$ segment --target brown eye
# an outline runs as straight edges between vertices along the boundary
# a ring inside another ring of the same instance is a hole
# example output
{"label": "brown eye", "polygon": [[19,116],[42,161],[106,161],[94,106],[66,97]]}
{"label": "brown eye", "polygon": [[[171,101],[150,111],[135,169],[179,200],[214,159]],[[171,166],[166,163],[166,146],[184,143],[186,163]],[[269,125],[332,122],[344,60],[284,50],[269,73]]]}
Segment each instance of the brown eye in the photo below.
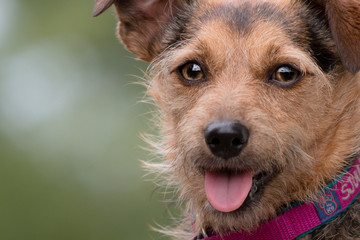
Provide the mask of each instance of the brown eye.
{"label": "brown eye", "polygon": [[188,62],[182,65],[178,68],[178,74],[179,74],[181,79],[187,83],[192,84],[205,80],[205,73],[200,63],[198,63],[194,61],[190,62]]}
{"label": "brown eye", "polygon": [[302,77],[302,73],[300,71],[289,65],[283,65],[281,66],[276,68],[274,72],[272,74],[269,80],[273,82],[282,86],[290,86],[295,83]]}

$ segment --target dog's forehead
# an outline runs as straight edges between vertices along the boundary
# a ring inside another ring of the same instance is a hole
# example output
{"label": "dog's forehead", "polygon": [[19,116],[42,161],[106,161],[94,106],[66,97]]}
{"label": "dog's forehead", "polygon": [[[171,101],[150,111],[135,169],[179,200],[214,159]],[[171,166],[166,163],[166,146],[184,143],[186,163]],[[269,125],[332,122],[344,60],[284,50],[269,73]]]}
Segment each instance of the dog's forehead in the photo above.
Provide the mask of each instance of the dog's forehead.
{"label": "dog's forehead", "polygon": [[245,1],[225,0],[226,1],[218,0],[211,0],[205,3],[201,8],[199,15],[199,20],[204,24],[209,21],[219,21],[225,24],[233,30],[245,33],[249,32],[254,26],[260,22],[271,22],[280,25],[285,25],[287,22],[287,16],[286,8],[289,2],[288,0],[257,0],[251,1],[243,0]]}
{"label": "dog's forehead", "polygon": [[[218,49],[234,49],[234,47],[239,50],[249,48],[249,44],[254,47],[254,44],[262,46],[264,50],[269,42],[282,42],[283,39],[290,40],[291,36],[285,31],[290,23],[296,20],[296,14],[288,12],[290,0],[255,0],[251,1],[245,0],[240,1],[230,0],[210,0],[201,2],[201,0],[194,18],[190,22],[191,27],[193,22],[197,28],[189,28],[191,29],[197,29],[189,35],[193,43],[197,43],[198,47],[209,52]],[[205,49],[204,46],[210,46]]]}
{"label": "dog's forehead", "polygon": [[286,4],[287,3],[292,1],[290,0],[239,0],[207,0],[206,2],[213,5],[230,4],[234,6],[236,6],[240,5],[245,2],[258,3],[270,3],[276,5]]}

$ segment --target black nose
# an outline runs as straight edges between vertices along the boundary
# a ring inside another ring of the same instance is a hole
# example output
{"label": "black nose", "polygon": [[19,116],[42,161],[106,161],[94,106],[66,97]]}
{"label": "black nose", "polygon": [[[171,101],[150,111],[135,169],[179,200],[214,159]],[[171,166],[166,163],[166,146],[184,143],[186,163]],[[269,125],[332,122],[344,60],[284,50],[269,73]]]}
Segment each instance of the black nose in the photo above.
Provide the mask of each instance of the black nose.
{"label": "black nose", "polygon": [[206,143],[213,154],[224,159],[228,159],[239,155],[248,142],[249,136],[249,130],[243,125],[236,121],[223,121],[221,122],[214,122],[208,125],[204,131],[204,135]]}

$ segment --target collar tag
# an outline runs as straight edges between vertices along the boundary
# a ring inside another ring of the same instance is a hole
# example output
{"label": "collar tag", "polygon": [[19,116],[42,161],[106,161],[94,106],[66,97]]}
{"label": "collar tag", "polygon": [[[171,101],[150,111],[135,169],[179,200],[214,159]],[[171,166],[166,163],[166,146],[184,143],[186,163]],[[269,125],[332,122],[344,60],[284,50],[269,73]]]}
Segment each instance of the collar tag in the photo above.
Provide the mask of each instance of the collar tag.
{"label": "collar tag", "polygon": [[335,191],[333,190],[328,190],[319,197],[317,201],[314,202],[318,215],[320,219],[321,223],[324,223],[330,219],[334,216],[340,211],[341,211],[341,205]]}

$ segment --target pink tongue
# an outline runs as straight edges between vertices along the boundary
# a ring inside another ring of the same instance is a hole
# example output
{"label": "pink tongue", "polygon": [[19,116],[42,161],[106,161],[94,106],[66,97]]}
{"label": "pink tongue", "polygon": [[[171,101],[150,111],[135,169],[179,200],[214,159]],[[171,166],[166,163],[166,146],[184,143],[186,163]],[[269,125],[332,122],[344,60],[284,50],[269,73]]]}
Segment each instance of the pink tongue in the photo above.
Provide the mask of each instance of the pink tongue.
{"label": "pink tongue", "polygon": [[217,210],[223,212],[230,212],[235,210],[239,208],[244,202],[251,189],[252,183],[252,172],[250,171],[238,174],[234,174],[227,172],[218,173],[207,171],[205,173],[205,189],[208,200],[213,207]]}

